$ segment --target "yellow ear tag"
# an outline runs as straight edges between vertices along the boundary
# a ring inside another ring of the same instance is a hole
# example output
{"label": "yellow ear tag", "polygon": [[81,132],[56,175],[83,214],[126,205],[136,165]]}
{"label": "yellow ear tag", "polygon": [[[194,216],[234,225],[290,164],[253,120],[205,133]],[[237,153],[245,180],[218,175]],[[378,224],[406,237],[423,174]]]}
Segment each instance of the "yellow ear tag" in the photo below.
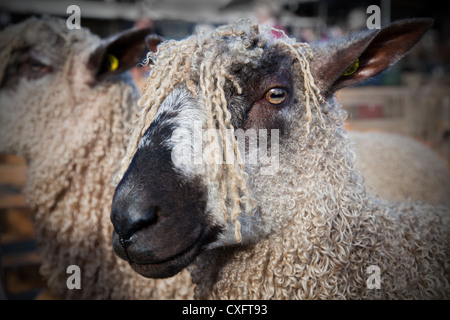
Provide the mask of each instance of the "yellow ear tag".
{"label": "yellow ear tag", "polygon": [[119,61],[116,56],[115,56],[111,54],[107,54],[106,57],[109,63],[109,69],[110,71],[114,71],[118,69],[119,63]]}
{"label": "yellow ear tag", "polygon": [[354,73],[355,73],[359,66],[359,59],[357,58],[353,64],[344,71],[343,76],[348,76],[353,74]]}

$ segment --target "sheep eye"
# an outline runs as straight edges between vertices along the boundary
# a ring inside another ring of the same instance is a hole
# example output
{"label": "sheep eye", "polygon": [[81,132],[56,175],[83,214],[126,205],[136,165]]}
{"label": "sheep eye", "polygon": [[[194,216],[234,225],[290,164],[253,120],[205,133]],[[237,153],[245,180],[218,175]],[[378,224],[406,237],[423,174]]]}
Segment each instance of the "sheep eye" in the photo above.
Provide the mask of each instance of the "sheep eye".
{"label": "sheep eye", "polygon": [[30,57],[25,61],[24,62],[21,67],[25,75],[26,76],[30,79],[34,79],[39,78],[52,71],[51,67],[34,58]]}
{"label": "sheep eye", "polygon": [[45,67],[43,64],[35,60],[31,60],[29,63],[29,68],[30,66],[31,71],[36,72],[40,71],[41,69]]}
{"label": "sheep eye", "polygon": [[286,90],[282,88],[272,88],[266,93],[265,98],[269,103],[276,105],[282,104],[286,99],[287,97],[287,90]]}

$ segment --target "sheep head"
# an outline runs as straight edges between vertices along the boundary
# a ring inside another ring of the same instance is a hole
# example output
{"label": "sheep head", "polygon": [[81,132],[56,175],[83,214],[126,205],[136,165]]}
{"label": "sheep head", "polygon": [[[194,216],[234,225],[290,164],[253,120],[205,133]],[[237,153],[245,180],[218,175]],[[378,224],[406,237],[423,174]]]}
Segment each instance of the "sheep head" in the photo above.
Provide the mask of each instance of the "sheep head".
{"label": "sheep head", "polygon": [[[125,77],[118,77],[125,71],[137,65],[145,56],[147,49],[144,41],[150,30],[146,29],[131,29],[105,39],[101,39],[86,29],[69,30],[64,19],[48,18],[32,18],[8,28],[0,34],[1,51],[0,74],[0,152],[12,153],[24,156],[29,160],[34,159],[38,153],[53,150],[56,158],[62,156],[55,151],[60,146],[82,140],[83,122],[91,122],[87,119],[93,116],[93,103],[107,104],[111,101],[99,101],[109,97],[106,93],[109,84],[131,82]],[[117,92],[118,97],[125,92]]]}
{"label": "sheep head", "polygon": [[[358,180],[351,175],[352,161],[345,151],[346,141],[329,143],[343,134],[342,125],[345,116],[340,108],[328,101],[336,89],[364,80],[382,71],[406,53],[430,26],[431,20],[416,19],[394,23],[381,30],[363,32],[338,41],[317,45],[300,44],[287,37],[276,39],[270,28],[244,20],[235,25],[221,27],[209,34],[203,34],[180,41],[169,41],[160,45],[158,51],[148,57],[154,64],[145,92],[139,103],[143,109],[118,176],[111,217],[115,229],[112,239],[116,254],[127,261],[139,273],[147,277],[167,277],[175,274],[187,266],[204,250],[218,247],[250,244],[277,230],[306,204],[292,199],[283,200],[283,189],[298,188],[298,194],[311,194],[311,175],[320,166],[324,181],[332,174],[348,181]],[[350,168],[348,176],[326,170],[334,167],[336,159],[327,159],[324,155],[333,147],[336,154],[342,149],[339,159]],[[274,157],[267,161],[268,152]]]}

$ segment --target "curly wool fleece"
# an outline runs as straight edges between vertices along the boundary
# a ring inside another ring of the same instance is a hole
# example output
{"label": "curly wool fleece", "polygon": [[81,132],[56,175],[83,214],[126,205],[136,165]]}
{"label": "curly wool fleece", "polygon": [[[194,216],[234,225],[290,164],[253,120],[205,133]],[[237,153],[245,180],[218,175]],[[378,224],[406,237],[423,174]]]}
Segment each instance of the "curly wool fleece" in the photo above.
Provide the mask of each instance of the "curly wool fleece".
{"label": "curly wool fleece", "polygon": [[[302,160],[284,159],[275,179],[264,179],[250,173],[251,189],[259,196],[258,201],[275,228],[269,236],[250,246],[218,249],[207,251],[199,257],[191,271],[197,299],[317,299],[404,298],[448,298],[450,294],[448,238],[450,221],[447,209],[412,203],[394,204],[370,198],[365,192],[352,158],[345,135],[341,132],[335,141],[329,141],[327,148],[320,148],[315,139],[285,146],[284,152],[296,152]],[[369,266],[377,266],[380,271],[380,290],[368,289]],[[338,167],[331,157],[331,153],[344,160]],[[317,138],[323,140],[323,134],[313,129]]]}
{"label": "curly wool fleece", "polygon": [[[362,182],[362,178],[355,166],[355,153],[350,149],[348,136],[342,125],[347,114],[331,100],[318,108],[311,108],[310,118],[304,115],[304,107],[299,107],[303,112],[294,112],[289,131],[289,138],[280,143],[279,171],[272,175],[262,175],[259,168],[248,168],[248,185],[257,201],[266,226],[260,228],[268,230],[268,236],[251,245],[219,248],[204,251],[190,268],[193,281],[196,285],[195,298],[232,299],[306,299],[329,298],[450,298],[449,271],[449,234],[450,218],[448,208],[409,202],[394,204],[375,199],[368,195]],[[380,290],[373,289],[367,283],[372,265],[380,271]],[[305,85],[297,78],[301,91],[305,91]],[[311,60],[320,59],[316,54]],[[248,29],[254,30],[250,23]],[[242,34],[243,42],[247,38]]]}
{"label": "curly wool fleece", "polygon": [[[448,247],[450,219],[447,208],[415,203],[392,204],[371,198],[367,195],[358,172],[354,165],[355,160],[353,152],[349,149],[347,137],[341,126],[345,116],[340,109],[329,108],[326,132],[315,126],[306,140],[302,134],[292,136],[288,144],[280,146],[280,154],[297,154],[296,158],[280,157],[280,169],[275,176],[261,176],[256,173],[249,173],[251,189],[255,194],[267,220],[274,226],[269,236],[250,246],[214,249],[206,252],[200,256],[192,269],[192,280],[196,283],[195,296],[201,299],[297,299],[424,298],[450,298],[449,274],[450,266]],[[380,271],[380,290],[368,289],[369,266],[377,266]],[[295,125],[300,127],[303,120],[299,118]]]}
{"label": "curly wool fleece", "polygon": [[[180,299],[192,297],[193,289],[187,272],[165,280],[146,279],[135,273],[126,263],[115,256],[111,247],[112,224],[109,217],[114,189],[111,185],[112,174],[117,170],[128,141],[132,120],[135,116],[134,106],[137,99],[134,88],[121,78],[97,83],[93,86],[88,84],[90,72],[86,68],[89,50],[100,43],[100,39],[85,29],[70,32],[65,25],[65,20],[33,18],[4,30],[0,35],[0,50],[2,78],[8,63],[18,49],[33,45],[49,52],[56,52],[61,65],[54,65],[54,73],[34,81],[21,79],[17,90],[2,90],[0,95],[1,115],[0,136],[2,152],[18,153],[26,158],[28,163],[27,182],[25,192],[26,202],[35,212],[36,235],[42,260],[41,272],[53,294],[59,297],[90,299]],[[68,290],[66,283],[68,276],[66,272],[68,265],[78,265],[81,270],[81,290]]]}

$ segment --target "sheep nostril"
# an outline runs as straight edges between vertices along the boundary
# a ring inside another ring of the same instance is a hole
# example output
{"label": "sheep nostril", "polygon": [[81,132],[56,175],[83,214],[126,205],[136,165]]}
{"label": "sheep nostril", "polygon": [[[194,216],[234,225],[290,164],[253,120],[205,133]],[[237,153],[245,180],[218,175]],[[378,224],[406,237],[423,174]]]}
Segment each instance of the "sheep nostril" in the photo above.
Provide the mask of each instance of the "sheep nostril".
{"label": "sheep nostril", "polygon": [[156,206],[151,209],[150,208],[149,217],[149,224],[153,224],[157,222],[159,213],[160,212],[160,208],[157,206]]}
{"label": "sheep nostril", "polygon": [[126,249],[131,242],[131,241],[130,237],[129,239],[126,239],[120,235],[119,236],[119,241],[122,246],[122,247]]}
{"label": "sheep nostril", "polygon": [[150,226],[155,224],[158,220],[159,207],[153,207],[148,210],[138,215],[134,214],[124,221],[114,226],[119,238],[119,240],[122,246],[125,248],[131,243],[132,236],[138,231],[146,227]]}

